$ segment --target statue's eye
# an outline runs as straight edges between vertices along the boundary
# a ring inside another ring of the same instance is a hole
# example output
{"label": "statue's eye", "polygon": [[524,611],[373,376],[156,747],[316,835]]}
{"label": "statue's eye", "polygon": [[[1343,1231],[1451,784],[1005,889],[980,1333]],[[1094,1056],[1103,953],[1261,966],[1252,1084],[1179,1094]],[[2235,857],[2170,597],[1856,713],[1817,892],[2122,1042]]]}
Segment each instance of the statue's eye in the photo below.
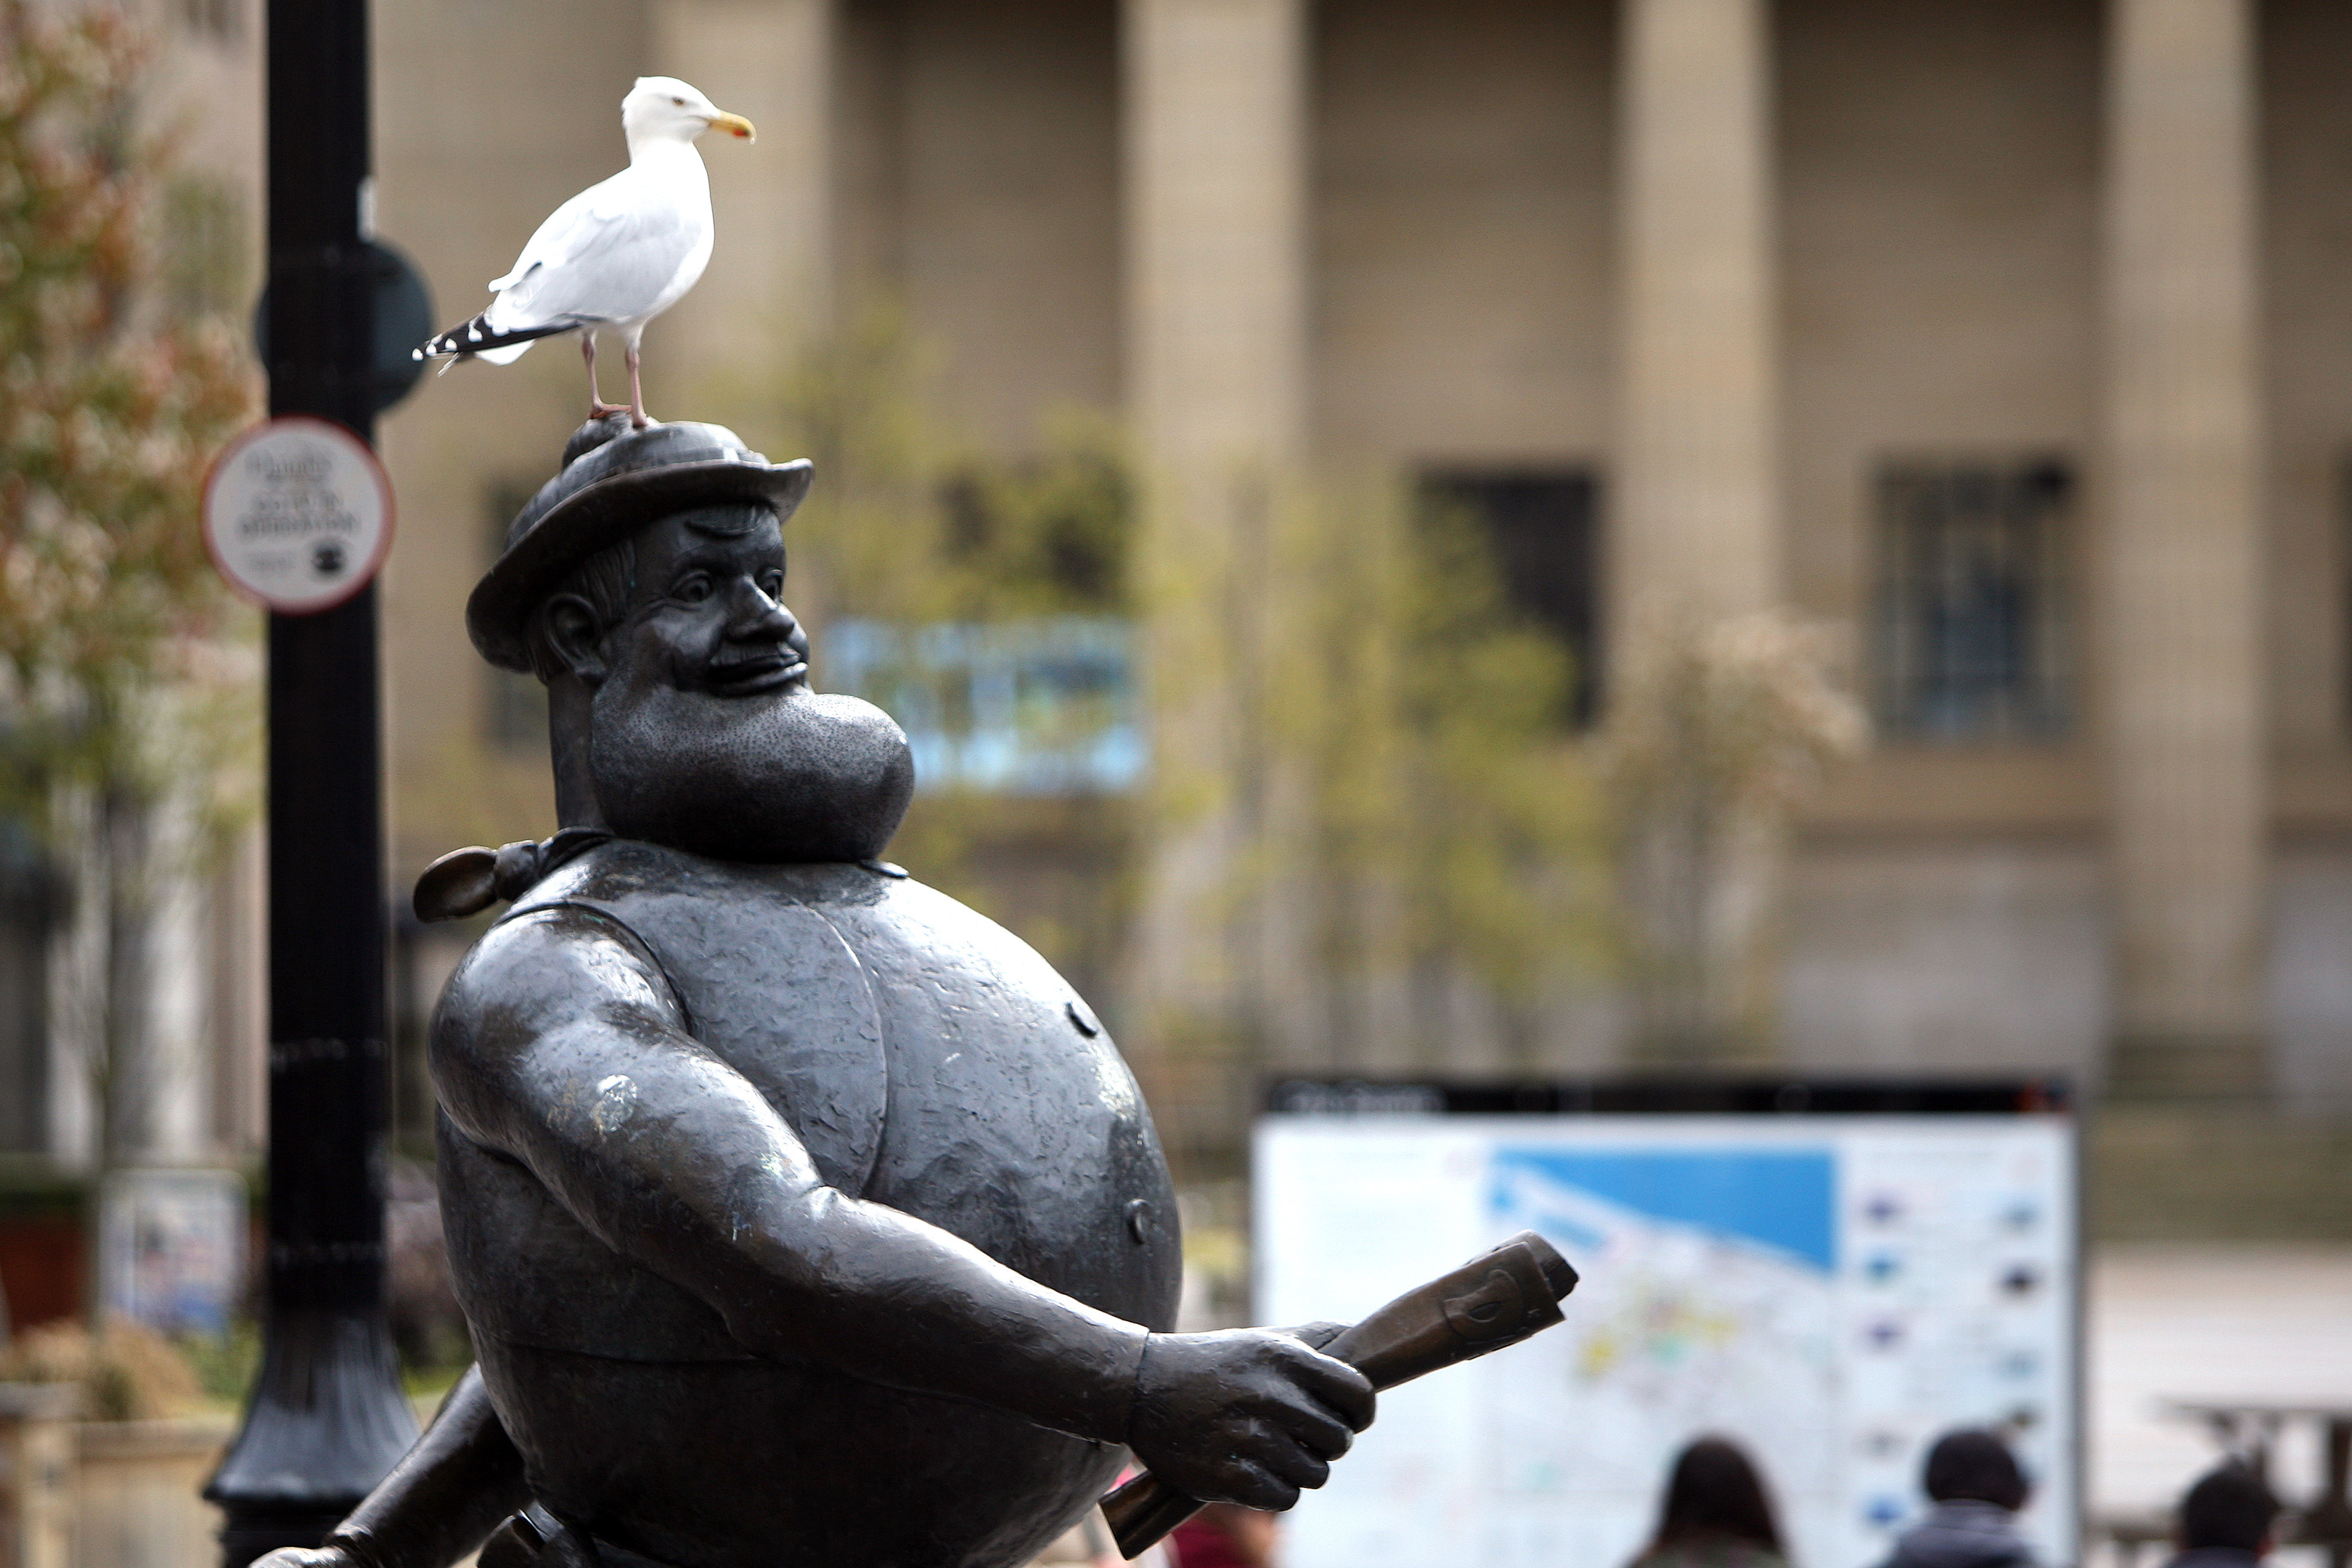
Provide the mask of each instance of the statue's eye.
{"label": "statue's eye", "polygon": [[714,590],[711,579],[706,574],[698,573],[681,580],[674,590],[674,597],[686,604],[698,604],[710,598]]}
{"label": "statue's eye", "polygon": [[782,573],[772,571],[763,574],[761,580],[761,585],[764,593],[772,600],[780,596],[784,580]]}

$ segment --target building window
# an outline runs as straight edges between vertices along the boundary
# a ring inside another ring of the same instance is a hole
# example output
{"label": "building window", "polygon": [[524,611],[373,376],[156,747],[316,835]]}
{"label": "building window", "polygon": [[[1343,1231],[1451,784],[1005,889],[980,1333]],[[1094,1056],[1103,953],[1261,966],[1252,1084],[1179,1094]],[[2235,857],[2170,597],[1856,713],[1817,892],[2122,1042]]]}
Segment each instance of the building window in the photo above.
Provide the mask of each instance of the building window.
{"label": "building window", "polygon": [[2047,740],[2064,734],[2071,721],[2068,689],[2072,667],[2066,546],[2076,487],[2065,462],[2042,458],[2014,462],[1901,463],[1885,468],[1877,479],[1877,587],[1874,630],[1875,708],[1883,733],[1925,741]]}
{"label": "building window", "polygon": [[1427,471],[1421,477],[1421,500],[1424,508],[1462,511],[1479,519],[1488,532],[1505,591],[1514,607],[1565,641],[1574,662],[1569,719],[1580,728],[1592,721],[1600,688],[1598,489],[1591,473],[1580,470],[1439,468]]}
{"label": "building window", "polygon": [[1132,673],[1134,635],[1127,620],[1109,616],[1064,616],[992,623],[942,623],[910,626],[859,617],[833,622],[815,641],[814,654],[823,688],[865,698],[887,711],[906,731],[914,756],[918,790],[962,788],[1020,795],[1100,795],[1129,791],[1139,782],[1147,755]]}
{"label": "building window", "polygon": [[[547,693],[536,676],[484,665],[487,685],[484,695],[485,736],[492,746],[519,753],[543,754],[549,744]],[[528,483],[502,482],[492,485],[485,495],[488,554],[484,564],[496,560],[505,548],[509,526],[536,491]]]}

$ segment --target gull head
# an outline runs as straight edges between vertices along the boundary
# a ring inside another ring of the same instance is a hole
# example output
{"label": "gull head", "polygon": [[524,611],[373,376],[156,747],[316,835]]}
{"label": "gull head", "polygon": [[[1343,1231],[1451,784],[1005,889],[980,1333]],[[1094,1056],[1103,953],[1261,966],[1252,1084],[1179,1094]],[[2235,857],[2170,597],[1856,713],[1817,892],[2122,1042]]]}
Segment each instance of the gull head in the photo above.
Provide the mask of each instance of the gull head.
{"label": "gull head", "polygon": [[667,77],[639,77],[622,104],[625,133],[632,148],[648,141],[671,141],[688,144],[710,128],[724,131],[748,142],[755,138],[754,127],[747,119],[719,110],[702,92],[682,80]]}

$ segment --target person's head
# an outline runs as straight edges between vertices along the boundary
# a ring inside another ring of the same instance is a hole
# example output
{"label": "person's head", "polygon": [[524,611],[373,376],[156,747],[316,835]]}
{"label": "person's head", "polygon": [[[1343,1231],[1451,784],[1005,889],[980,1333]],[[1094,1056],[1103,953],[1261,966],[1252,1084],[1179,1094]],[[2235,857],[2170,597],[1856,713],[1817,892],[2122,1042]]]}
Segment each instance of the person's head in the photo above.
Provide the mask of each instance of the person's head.
{"label": "person's head", "polygon": [[2205,1474],[2187,1492],[2178,1511],[2180,1545],[2189,1550],[2221,1548],[2240,1550],[2261,1555],[2268,1552],[2278,1505],[2263,1480],[2242,1463],[2228,1462]]}
{"label": "person's head", "polygon": [[468,606],[476,642],[495,662],[530,668],[549,688],[551,744],[562,820],[730,860],[774,862],[871,859],[882,852],[912,796],[912,765],[904,734],[880,710],[851,697],[814,695],[807,685],[809,640],[782,600],[786,564],[781,521],[806,486],[805,464],[773,468],[715,426],[660,426],[589,447],[525,510],[507,552]]}
{"label": "person's head", "polygon": [[1967,1428],[1945,1434],[1930,1448],[1924,1466],[1923,1488],[1933,1501],[1979,1500],[2013,1511],[2022,1507],[2032,1490],[2010,1449],[1998,1435],[1987,1429]]}
{"label": "person's head", "polygon": [[1703,1436],[1682,1449],[1670,1473],[1652,1550],[1710,1540],[1735,1539],[1779,1554],[1784,1551],[1772,1507],[1756,1468],[1738,1446],[1719,1436]]}

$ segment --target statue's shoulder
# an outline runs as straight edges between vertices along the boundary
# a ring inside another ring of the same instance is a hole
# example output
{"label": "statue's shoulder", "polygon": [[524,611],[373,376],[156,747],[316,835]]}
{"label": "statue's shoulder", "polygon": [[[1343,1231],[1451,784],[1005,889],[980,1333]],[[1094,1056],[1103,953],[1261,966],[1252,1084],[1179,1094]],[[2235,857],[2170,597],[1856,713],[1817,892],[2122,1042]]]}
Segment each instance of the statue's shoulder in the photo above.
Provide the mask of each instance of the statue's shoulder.
{"label": "statue's shoulder", "polygon": [[463,1064],[505,1060],[539,1033],[610,1016],[616,1004],[646,1017],[677,1025],[687,1016],[683,997],[653,947],[629,925],[610,918],[591,902],[574,902],[541,887],[498,920],[470,946],[446,979],[434,1007],[428,1033],[436,1072]]}
{"label": "statue's shoulder", "polygon": [[559,859],[514,900],[503,921],[560,904],[614,906],[650,901],[707,900],[714,904],[761,903],[779,897],[804,903],[857,904],[878,901],[893,885],[915,886],[903,869],[884,862],[764,865],[715,859],[654,842],[604,837]]}
{"label": "statue's shoulder", "polygon": [[498,925],[510,924],[552,910],[585,910],[626,931],[671,969],[673,981],[691,992],[694,972],[731,953],[839,947],[868,971],[956,976],[1062,996],[1068,984],[1026,942],[986,915],[882,861],[764,865],[717,860],[658,844],[614,837],[596,842],[568,856],[520,897]]}
{"label": "statue's shoulder", "polygon": [[678,1004],[682,1027],[751,1081],[795,1127],[828,1183],[852,1194],[864,1191],[879,1153],[888,1096],[885,1022],[851,909],[885,900],[904,876],[858,865],[759,866],[720,861],[648,843],[613,838],[579,852],[530,888],[502,921],[583,920],[622,929],[636,942]]}
{"label": "statue's shoulder", "polygon": [[517,897],[499,924],[513,921],[534,911],[563,905],[607,906],[643,898],[692,890],[698,880],[698,868],[716,864],[659,845],[615,837],[593,839],[553,862],[529,889]]}
{"label": "statue's shoulder", "polygon": [[560,860],[516,900],[500,922],[559,906],[592,908],[621,919],[668,921],[688,911],[702,922],[727,921],[730,914],[766,919],[782,904],[799,906],[859,927],[876,938],[898,929],[910,940],[922,940],[950,929],[1017,940],[978,911],[886,861],[761,864],[719,860],[651,842],[610,837],[589,845]]}

